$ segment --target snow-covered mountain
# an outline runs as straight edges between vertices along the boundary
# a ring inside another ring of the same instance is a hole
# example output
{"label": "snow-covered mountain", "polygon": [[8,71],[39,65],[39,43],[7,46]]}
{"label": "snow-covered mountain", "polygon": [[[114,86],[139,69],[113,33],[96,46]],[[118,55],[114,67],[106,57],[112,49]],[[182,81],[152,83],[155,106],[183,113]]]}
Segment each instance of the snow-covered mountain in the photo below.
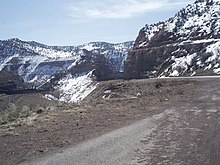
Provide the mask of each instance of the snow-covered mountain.
{"label": "snow-covered mountain", "polygon": [[191,76],[195,75],[220,74],[220,1],[204,0],[197,0],[192,4],[190,4],[180,11],[173,17],[165,21],[150,25],[145,25],[140,31],[134,45],[134,49],[129,54],[126,62],[125,71],[127,78],[157,77],[166,76],[178,76],[187,75]]}
{"label": "snow-covered mountain", "polygon": [[[101,42],[93,42],[78,46],[49,46],[32,41],[22,41],[18,39],[11,39],[0,41],[0,79],[5,81],[0,83],[0,87],[11,82],[14,88],[24,88],[23,83],[28,88],[32,87],[40,89],[44,89],[52,86],[57,89],[67,89],[61,84],[66,84],[71,78],[78,81],[80,77],[89,77],[87,73],[91,72],[95,75],[97,80],[104,80],[115,76],[123,72],[124,66],[124,62],[127,56],[128,51],[133,46],[133,42],[128,42],[116,44]],[[84,82],[84,79],[80,80]],[[17,77],[17,80],[14,78]]]}
{"label": "snow-covered mountain", "polygon": [[85,56],[96,56],[97,54],[101,54],[105,57],[106,63],[112,70],[119,72],[123,71],[124,61],[127,56],[127,52],[132,46],[133,42],[129,42],[116,44],[113,44],[101,42],[95,42],[82,45],[74,47],[75,46],[49,46],[45,45],[35,42],[30,42],[22,41],[18,39],[8,39],[10,40],[0,41],[0,71],[14,69],[17,65],[17,73],[27,82],[32,82],[41,83],[47,81],[48,79],[56,74],[72,68],[85,58]]}

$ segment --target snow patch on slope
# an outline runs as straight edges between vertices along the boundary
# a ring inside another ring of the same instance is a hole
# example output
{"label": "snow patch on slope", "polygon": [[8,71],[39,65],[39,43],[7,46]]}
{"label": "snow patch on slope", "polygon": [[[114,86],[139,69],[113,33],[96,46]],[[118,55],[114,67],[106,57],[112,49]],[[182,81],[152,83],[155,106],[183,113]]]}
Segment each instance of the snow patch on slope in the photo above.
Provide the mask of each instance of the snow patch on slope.
{"label": "snow patch on slope", "polygon": [[49,48],[37,47],[38,46],[33,47],[29,45],[25,45],[25,47],[29,49],[34,51],[43,56],[45,56],[49,58],[67,58],[73,56],[72,52],[69,52],[60,50],[60,51],[52,49],[53,48]]}
{"label": "snow patch on slope", "polygon": [[218,69],[214,69],[213,72],[217,74],[220,74],[220,68],[216,68]]}
{"label": "snow patch on slope", "polygon": [[216,42],[216,43],[210,45],[206,48],[206,52],[208,53],[212,53],[213,55],[206,60],[206,62],[210,62],[214,60],[220,60],[220,42]]}
{"label": "snow patch on slope", "polygon": [[84,44],[82,47],[82,49],[87,49],[85,50],[92,51],[100,48],[93,45],[95,44],[91,43],[87,43],[89,44]]}
{"label": "snow patch on slope", "polygon": [[172,59],[175,61],[173,65],[171,66],[174,68],[175,68],[179,67],[183,69],[183,68],[187,69],[189,65],[191,65],[193,58],[197,56],[197,54],[195,53],[191,55],[190,55],[177,58],[176,59],[173,55]]}
{"label": "snow patch on slope", "polygon": [[25,65],[22,65],[18,70],[18,74],[23,77],[25,81],[28,81],[28,78],[31,73],[35,71],[35,70],[38,66],[41,63],[47,59],[46,57],[40,56],[29,56],[21,58],[23,64],[27,64],[29,66],[25,67]]}
{"label": "snow patch on slope", "polygon": [[97,83],[93,82],[92,78],[92,73],[93,71],[88,72],[90,73],[82,73],[74,75],[69,74],[63,79],[58,82],[58,86],[55,87],[55,89],[59,90],[61,93],[59,99],[59,101],[70,102],[80,102],[96,88]]}
{"label": "snow patch on slope", "polygon": [[168,76],[175,77],[179,76],[184,73],[189,69],[192,64],[193,59],[198,55],[195,52],[194,54],[181,57],[177,58],[174,56],[171,57],[171,58],[173,62],[173,64],[169,67],[171,68],[167,68],[159,77],[163,77],[165,73],[168,73]]}
{"label": "snow patch on slope", "polygon": [[19,57],[19,54],[15,54],[15,55],[8,57],[5,59],[4,60],[3,62],[2,60],[0,67],[0,71],[6,66],[8,62],[9,62],[14,58]]}
{"label": "snow patch on slope", "polygon": [[220,74],[220,41],[218,42],[217,42],[208,46],[206,49],[206,53],[208,53],[212,54],[206,61],[206,63],[210,63],[208,67],[210,67],[207,69],[211,69],[213,65],[211,64],[216,63],[213,68],[213,72],[216,74]]}

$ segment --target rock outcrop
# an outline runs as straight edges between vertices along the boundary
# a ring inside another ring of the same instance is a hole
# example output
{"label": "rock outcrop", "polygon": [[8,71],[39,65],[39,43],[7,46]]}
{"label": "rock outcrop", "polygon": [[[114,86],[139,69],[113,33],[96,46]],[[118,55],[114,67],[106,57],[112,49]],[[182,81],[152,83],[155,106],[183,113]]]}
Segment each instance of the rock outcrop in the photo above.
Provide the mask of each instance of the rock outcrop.
{"label": "rock outcrop", "polygon": [[135,78],[162,77],[163,76],[182,76],[205,75],[211,75],[220,74],[220,8],[220,2],[215,2],[211,0],[198,0],[180,11],[173,17],[165,21],[150,25],[145,25],[145,27],[141,29],[135,42],[133,50],[129,51],[128,57],[125,63],[125,75],[126,79]]}

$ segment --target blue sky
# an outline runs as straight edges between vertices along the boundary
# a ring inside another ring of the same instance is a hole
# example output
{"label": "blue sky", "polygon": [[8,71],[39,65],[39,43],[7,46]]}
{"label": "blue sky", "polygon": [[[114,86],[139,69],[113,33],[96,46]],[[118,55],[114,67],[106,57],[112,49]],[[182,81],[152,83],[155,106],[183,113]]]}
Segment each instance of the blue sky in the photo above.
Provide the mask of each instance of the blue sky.
{"label": "blue sky", "polygon": [[144,25],[153,23],[167,19],[175,14],[175,13],[188,4],[194,2],[194,0],[134,0],[53,0],[0,0],[1,4],[0,17],[1,22],[0,27],[0,39],[19,38],[23,40],[32,40],[51,45],[77,45],[93,41],[120,42],[127,41],[135,39],[139,31]]}

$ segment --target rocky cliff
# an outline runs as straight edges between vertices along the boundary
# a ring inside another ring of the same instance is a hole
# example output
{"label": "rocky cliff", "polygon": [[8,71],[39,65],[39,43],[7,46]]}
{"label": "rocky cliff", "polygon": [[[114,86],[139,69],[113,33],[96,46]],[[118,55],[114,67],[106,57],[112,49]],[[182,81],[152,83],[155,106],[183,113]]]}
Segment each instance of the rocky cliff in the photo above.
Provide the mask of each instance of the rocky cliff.
{"label": "rocky cliff", "polygon": [[125,72],[126,78],[145,78],[152,77],[175,76],[211,75],[216,74],[220,74],[220,8],[220,2],[216,2],[211,0],[198,0],[191,4],[190,4],[180,11],[173,17],[165,21],[150,25],[145,25],[145,27],[141,29],[135,42],[133,50],[129,52],[128,58],[125,63]]}

